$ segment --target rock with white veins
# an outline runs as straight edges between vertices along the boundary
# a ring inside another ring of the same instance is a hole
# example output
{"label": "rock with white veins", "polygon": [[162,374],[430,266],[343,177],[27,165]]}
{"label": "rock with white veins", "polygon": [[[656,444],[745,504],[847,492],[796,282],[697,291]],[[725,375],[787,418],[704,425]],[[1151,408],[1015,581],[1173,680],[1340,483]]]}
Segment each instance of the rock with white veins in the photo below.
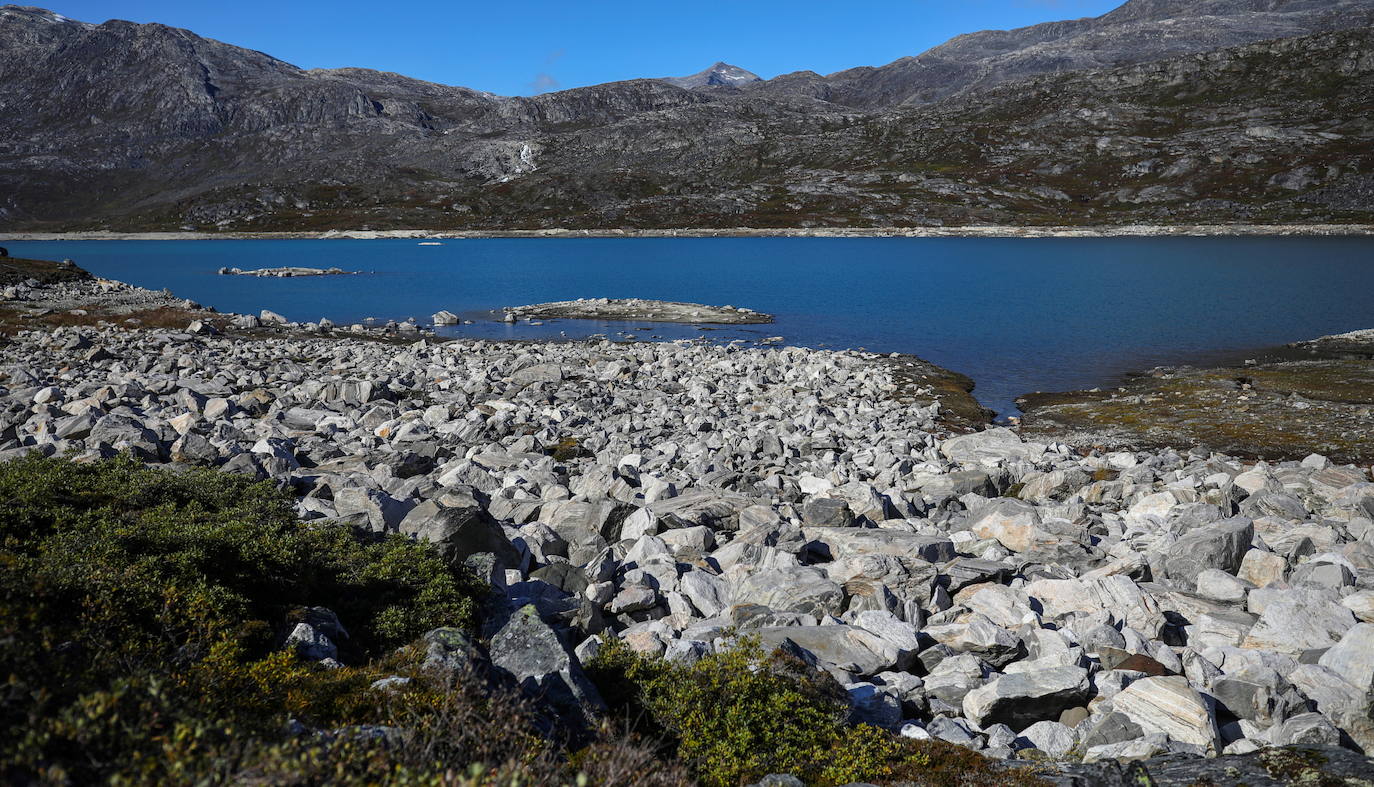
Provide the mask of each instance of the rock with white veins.
{"label": "rock with white veins", "polygon": [[1214,755],[1220,751],[1221,743],[1213,709],[1207,700],[1181,676],[1166,676],[1145,678],[1132,684],[1112,698],[1112,708],[1138,725],[1147,733],[1158,732],[1165,734],[1172,740],[1200,746],[1206,753]]}

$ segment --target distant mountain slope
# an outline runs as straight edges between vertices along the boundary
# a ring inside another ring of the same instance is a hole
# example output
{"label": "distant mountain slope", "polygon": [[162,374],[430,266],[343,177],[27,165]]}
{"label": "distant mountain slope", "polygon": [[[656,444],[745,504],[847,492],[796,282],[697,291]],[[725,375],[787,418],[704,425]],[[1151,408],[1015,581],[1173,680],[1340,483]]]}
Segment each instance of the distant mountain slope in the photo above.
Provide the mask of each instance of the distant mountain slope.
{"label": "distant mountain slope", "polygon": [[[275,58],[160,25],[85,24],[29,7],[0,8],[0,228],[228,229],[837,226],[955,223],[1098,223],[1201,221],[1368,221],[1374,208],[1374,120],[1371,27],[1298,36],[1130,65],[1062,71],[1012,79],[1036,50],[1069,52],[1073,64],[1117,57],[1082,42],[1118,41],[1120,30],[1181,28],[1188,47],[1202,47],[1199,20],[1177,16],[1186,3],[1134,0],[1103,18],[961,37],[910,62],[964,59],[974,76],[936,101],[913,100],[894,63],[890,91],[868,76],[791,75],[768,81],[710,85],[712,73],[733,74],[723,63],[688,79],[694,90],[653,78],[612,83],[525,98],[509,98],[362,69],[303,70]],[[1374,0],[1206,1],[1195,3],[1224,37],[1299,30],[1301,20],[1319,30],[1364,18]]]}
{"label": "distant mountain slope", "polygon": [[1132,0],[1100,17],[1040,24],[1008,31],[991,30],[961,35],[918,56],[905,58],[878,68],[856,68],[823,77],[807,72],[782,77],[752,88],[773,94],[806,95],[857,108],[880,108],[900,104],[930,103],[966,90],[1044,74],[1120,66],[1261,41],[1374,25],[1374,4],[1366,0]]}

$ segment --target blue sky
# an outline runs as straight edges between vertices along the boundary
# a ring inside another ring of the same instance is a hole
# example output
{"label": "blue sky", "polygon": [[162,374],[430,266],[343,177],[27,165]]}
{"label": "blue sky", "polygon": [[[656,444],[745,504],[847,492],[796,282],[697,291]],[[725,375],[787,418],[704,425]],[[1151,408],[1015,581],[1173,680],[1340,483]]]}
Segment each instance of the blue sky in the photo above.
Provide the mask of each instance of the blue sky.
{"label": "blue sky", "polygon": [[430,0],[297,0],[210,2],[203,0],[47,0],[51,9],[72,18],[97,23],[115,18],[185,27],[204,36],[262,51],[305,68],[353,66],[392,71],[445,84],[462,85],[505,95],[522,95],[630,78],[686,75],[722,59],[768,78],[800,69],[827,73],[861,65],[881,65],[924,50],[961,33],[1106,13],[1124,0],[892,0],[880,1],[737,0],[733,2],[664,3],[653,0],[513,0],[501,3]]}

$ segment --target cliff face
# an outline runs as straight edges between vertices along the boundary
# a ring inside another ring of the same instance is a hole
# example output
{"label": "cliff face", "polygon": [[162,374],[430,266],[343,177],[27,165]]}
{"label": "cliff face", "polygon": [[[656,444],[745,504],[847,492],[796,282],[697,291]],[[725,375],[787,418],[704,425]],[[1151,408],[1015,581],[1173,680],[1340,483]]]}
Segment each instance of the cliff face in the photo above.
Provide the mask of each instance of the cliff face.
{"label": "cliff face", "polygon": [[1105,17],[960,37],[917,58],[825,77],[802,72],[767,81],[717,80],[689,89],[661,80],[632,80],[524,98],[508,98],[361,69],[303,70],[274,58],[159,25],[77,23],[37,8],[0,7],[0,179],[0,228],[231,229],[608,227],[841,226],[953,223],[1095,223],[1197,221],[1369,221],[1374,210],[1371,113],[1371,0],[1214,0],[1192,3],[1134,0]]}

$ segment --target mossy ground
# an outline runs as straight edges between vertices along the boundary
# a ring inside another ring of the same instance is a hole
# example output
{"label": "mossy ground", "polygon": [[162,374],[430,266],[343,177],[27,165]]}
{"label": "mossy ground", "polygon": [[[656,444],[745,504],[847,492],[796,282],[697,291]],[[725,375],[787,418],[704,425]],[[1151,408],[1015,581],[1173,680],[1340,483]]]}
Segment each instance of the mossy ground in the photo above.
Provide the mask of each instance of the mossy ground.
{"label": "mossy ground", "polygon": [[1233,455],[1277,460],[1302,458],[1316,452],[1340,462],[1374,463],[1374,361],[1347,358],[1276,362],[1244,367],[1207,369],[1177,368],[1130,379],[1118,390],[1027,395],[1017,402],[1026,413],[1022,428],[1029,437],[1061,440],[1082,447],[1173,447],[1181,449],[1199,445]]}

